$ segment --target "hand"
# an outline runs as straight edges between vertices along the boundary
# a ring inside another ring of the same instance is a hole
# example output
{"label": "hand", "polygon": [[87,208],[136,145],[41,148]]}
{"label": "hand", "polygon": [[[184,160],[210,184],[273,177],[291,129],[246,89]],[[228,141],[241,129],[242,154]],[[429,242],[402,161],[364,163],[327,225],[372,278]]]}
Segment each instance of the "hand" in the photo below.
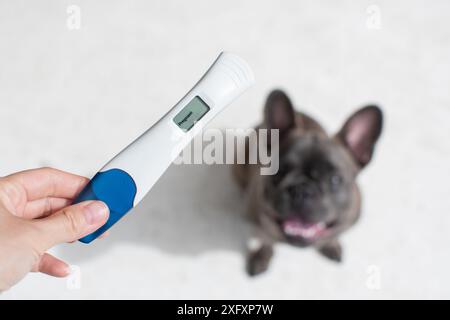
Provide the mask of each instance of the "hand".
{"label": "hand", "polygon": [[64,262],[45,252],[58,243],[72,242],[98,229],[108,220],[109,210],[103,202],[97,201],[88,201],[70,206],[72,201],[88,182],[87,178],[49,168],[32,170],[24,171],[0,178],[0,292],[9,288],[20,280],[30,271],[40,272],[59,277],[64,277],[70,273],[69,266]]}

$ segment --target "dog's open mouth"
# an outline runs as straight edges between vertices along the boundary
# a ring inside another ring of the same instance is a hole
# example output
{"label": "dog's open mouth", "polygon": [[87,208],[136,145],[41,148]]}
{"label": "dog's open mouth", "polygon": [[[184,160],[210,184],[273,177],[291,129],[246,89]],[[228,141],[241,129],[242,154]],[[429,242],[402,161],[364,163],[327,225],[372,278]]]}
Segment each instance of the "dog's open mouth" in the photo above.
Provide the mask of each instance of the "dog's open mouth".
{"label": "dog's open mouth", "polygon": [[300,218],[296,217],[292,217],[285,219],[281,222],[281,226],[283,231],[287,236],[296,238],[300,237],[307,240],[313,240],[321,236],[326,232],[327,228],[327,224],[324,222],[313,223],[309,223],[303,222]]}

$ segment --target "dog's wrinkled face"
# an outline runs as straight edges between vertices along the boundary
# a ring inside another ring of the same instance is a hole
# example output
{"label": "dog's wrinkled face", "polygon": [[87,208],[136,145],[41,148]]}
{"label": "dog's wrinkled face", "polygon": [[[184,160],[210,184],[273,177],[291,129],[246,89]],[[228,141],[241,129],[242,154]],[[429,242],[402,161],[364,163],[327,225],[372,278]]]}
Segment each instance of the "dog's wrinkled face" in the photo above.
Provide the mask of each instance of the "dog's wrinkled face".
{"label": "dog's wrinkled face", "polygon": [[271,209],[269,213],[279,226],[286,239],[290,242],[300,246],[311,245],[324,239],[332,237],[346,229],[354,223],[358,216],[355,204],[359,200],[355,180],[358,173],[370,160],[374,145],[381,131],[381,111],[376,107],[367,107],[360,110],[349,118],[339,133],[334,137],[329,137],[319,130],[303,130],[301,123],[295,121],[295,113],[287,96],[282,91],[275,91],[269,96],[266,106],[266,125],[270,128],[280,129],[280,163],[278,173],[265,179],[264,191],[266,200]]}
{"label": "dog's wrinkled face", "polygon": [[287,239],[300,245],[309,245],[322,238],[330,236],[333,232],[352,220],[352,213],[349,209],[357,196],[354,191],[356,172],[355,164],[343,147],[331,139],[311,133],[294,139],[280,151],[280,164],[278,173],[268,178],[266,182],[266,197],[274,210],[275,218]]}

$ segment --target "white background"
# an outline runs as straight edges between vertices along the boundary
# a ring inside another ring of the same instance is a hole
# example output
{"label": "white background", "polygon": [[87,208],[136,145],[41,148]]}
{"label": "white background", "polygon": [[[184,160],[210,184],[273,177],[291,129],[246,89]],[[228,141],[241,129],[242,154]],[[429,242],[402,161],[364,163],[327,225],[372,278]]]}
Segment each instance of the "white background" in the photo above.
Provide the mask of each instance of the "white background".
{"label": "white background", "polygon": [[[385,127],[372,164],[358,177],[364,194],[363,215],[360,223],[343,237],[344,263],[336,266],[312,251],[279,245],[269,272],[255,279],[246,277],[242,249],[247,229],[240,216],[244,206],[243,196],[232,184],[227,167],[184,166],[171,168],[158,183],[140,207],[114,228],[110,237],[87,246],[78,243],[57,247],[53,252],[81,269],[80,288],[76,290],[77,283],[33,273],[8,292],[0,295],[0,299],[29,298],[340,298],[450,298],[450,187],[450,124],[450,2],[446,1],[244,1],[231,0],[225,1],[11,1],[1,0],[0,8],[0,174],[46,165],[90,176],[112,156],[164,114],[198,79],[221,50],[233,51],[245,58],[254,69],[257,85],[218,117],[209,127],[250,127],[259,121],[264,98],[272,88],[281,87],[289,93],[297,107],[316,116],[331,133],[338,129],[348,114],[366,103],[377,102],[385,112]],[[81,29],[67,29],[67,8],[72,3],[81,8]],[[380,29],[374,29],[373,17],[370,4],[380,11]],[[371,284],[375,275],[380,281],[379,291]]]}

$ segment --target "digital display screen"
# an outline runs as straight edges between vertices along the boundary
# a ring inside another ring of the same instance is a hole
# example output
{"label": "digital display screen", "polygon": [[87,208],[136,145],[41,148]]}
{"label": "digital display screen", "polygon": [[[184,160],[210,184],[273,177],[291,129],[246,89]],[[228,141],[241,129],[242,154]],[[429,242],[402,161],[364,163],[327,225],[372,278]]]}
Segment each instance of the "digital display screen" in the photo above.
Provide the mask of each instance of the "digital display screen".
{"label": "digital display screen", "polygon": [[199,120],[210,110],[209,106],[199,97],[197,96],[191,100],[173,119],[177,126],[183,130],[186,131],[190,130],[195,124]]}

